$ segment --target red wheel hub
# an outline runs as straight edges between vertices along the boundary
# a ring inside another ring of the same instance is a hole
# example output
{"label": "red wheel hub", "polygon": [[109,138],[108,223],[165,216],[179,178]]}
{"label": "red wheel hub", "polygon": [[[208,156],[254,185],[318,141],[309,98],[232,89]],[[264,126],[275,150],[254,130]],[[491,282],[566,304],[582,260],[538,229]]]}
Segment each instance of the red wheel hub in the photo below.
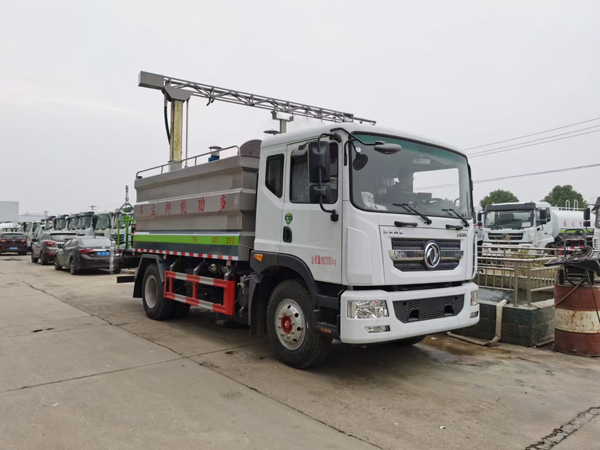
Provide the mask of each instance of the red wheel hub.
{"label": "red wheel hub", "polygon": [[292,329],[292,323],[291,318],[285,315],[284,315],[281,320],[281,328],[283,332],[287,335],[291,333]]}

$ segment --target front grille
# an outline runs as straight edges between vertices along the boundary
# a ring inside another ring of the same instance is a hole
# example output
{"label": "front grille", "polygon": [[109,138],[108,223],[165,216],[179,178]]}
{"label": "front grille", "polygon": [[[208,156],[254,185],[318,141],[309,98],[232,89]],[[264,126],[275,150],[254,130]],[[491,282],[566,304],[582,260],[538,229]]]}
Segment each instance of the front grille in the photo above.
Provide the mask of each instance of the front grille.
{"label": "front grille", "polygon": [[[392,241],[392,249],[396,250],[415,249],[423,249],[427,243],[431,241],[427,240],[420,240],[393,238]],[[460,240],[435,240],[435,241],[441,249],[460,249]]]}
{"label": "front grille", "polygon": [[501,241],[505,242],[516,241],[521,241],[523,238],[524,233],[495,233],[489,232],[488,235],[490,241]]}
{"label": "front grille", "polygon": [[459,315],[464,306],[464,295],[456,295],[454,296],[448,296],[415,300],[401,301],[394,301],[393,304],[395,314],[397,319],[404,323],[408,323],[435,319]]}
{"label": "front grille", "polygon": [[440,247],[441,254],[441,258],[440,262],[435,269],[428,269],[424,261],[424,249],[426,245],[430,240],[392,238],[391,240],[393,257],[394,261],[394,266],[399,270],[405,272],[413,272],[429,270],[452,270],[458,267],[463,253],[460,249],[460,240],[437,240],[433,241]]}

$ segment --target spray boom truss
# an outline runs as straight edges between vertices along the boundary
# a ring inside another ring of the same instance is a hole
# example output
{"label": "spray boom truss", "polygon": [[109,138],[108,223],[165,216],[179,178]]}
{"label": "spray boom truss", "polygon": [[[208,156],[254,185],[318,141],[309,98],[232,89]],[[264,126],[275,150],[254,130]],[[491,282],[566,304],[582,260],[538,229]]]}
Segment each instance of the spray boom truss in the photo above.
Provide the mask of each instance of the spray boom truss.
{"label": "spray boom truss", "polygon": [[139,86],[164,91],[169,95],[170,88],[187,91],[188,95],[200,97],[208,99],[207,106],[216,101],[220,101],[253,107],[296,116],[303,116],[319,120],[335,122],[357,122],[375,125],[376,121],[357,117],[353,114],[279,99],[204,84],[142,71],[139,75]]}

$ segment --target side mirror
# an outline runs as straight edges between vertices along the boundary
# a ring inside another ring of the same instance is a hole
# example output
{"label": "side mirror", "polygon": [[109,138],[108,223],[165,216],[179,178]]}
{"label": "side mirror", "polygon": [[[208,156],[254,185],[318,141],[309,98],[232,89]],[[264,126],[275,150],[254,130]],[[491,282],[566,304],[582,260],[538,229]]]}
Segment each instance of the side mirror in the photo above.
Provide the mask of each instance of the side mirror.
{"label": "side mirror", "polygon": [[366,165],[368,161],[368,156],[362,153],[359,153],[355,158],[352,164],[354,169],[354,170],[359,171],[363,169]]}
{"label": "side mirror", "polygon": [[483,224],[483,214],[482,212],[478,212],[477,215],[477,225],[481,227]]}
{"label": "side mirror", "polygon": [[585,208],[584,211],[584,222],[583,224],[586,229],[590,227],[591,225],[591,213],[590,208]]}
{"label": "side mirror", "polygon": [[332,193],[330,185],[326,185],[310,184],[309,189],[310,203],[330,203],[332,198]]}
{"label": "side mirror", "polygon": [[312,183],[316,183],[320,182],[324,183],[329,182],[331,177],[330,170],[330,157],[329,142],[320,142],[318,146],[317,141],[309,144],[308,160],[309,168],[309,181]]}

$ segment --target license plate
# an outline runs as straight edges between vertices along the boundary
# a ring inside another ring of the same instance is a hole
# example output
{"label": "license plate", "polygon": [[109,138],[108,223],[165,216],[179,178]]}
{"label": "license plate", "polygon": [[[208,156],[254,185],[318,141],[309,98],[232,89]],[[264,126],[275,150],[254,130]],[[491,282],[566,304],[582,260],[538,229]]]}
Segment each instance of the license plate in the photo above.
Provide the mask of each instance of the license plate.
{"label": "license plate", "polygon": [[11,247],[8,249],[13,250],[18,250],[18,248],[16,247]]}
{"label": "license plate", "polygon": [[108,256],[110,253],[107,251],[103,251],[101,252],[97,252],[97,256]]}

